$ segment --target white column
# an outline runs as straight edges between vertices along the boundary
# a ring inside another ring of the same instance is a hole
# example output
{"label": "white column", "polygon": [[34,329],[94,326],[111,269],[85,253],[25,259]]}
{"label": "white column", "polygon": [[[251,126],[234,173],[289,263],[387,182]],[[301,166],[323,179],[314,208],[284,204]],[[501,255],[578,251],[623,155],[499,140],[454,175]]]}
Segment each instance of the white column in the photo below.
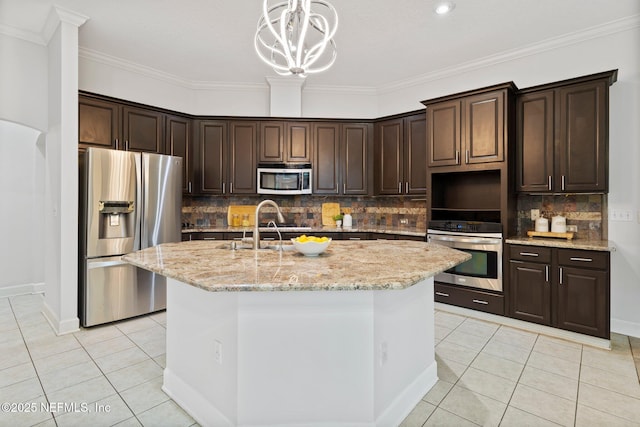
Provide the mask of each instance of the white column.
{"label": "white column", "polygon": [[266,79],[270,87],[270,116],[275,117],[302,117],[302,89],[306,80],[305,78],[297,76],[292,76],[286,77],[267,77]]}
{"label": "white column", "polygon": [[77,310],[78,298],[78,279],[77,274],[78,252],[78,66],[78,28],[88,19],[85,17],[54,5],[43,30],[48,52],[48,107],[49,115],[45,154],[45,297],[43,313],[58,334],[68,333],[78,329],[79,323]]}

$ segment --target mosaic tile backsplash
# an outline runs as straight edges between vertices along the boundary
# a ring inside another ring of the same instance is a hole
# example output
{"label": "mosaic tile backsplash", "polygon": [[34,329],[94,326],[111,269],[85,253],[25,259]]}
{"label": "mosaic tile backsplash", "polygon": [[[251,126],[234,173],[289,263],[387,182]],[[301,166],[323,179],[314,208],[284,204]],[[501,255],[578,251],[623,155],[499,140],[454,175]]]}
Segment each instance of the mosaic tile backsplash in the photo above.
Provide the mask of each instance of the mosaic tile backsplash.
{"label": "mosaic tile backsplash", "polygon": [[[426,230],[426,199],[417,199],[406,197],[345,197],[301,196],[246,196],[189,197],[185,196],[183,200],[182,217],[182,223],[200,227],[227,227],[227,211],[229,205],[256,205],[261,201],[268,198],[274,200],[281,208],[286,220],[302,226],[322,227],[322,203],[336,202],[340,204],[343,213],[350,212],[353,218],[353,227],[381,226],[386,227],[406,227],[415,229]],[[261,221],[275,218],[274,209],[267,206],[264,210],[265,214]]]}
{"label": "mosaic tile backsplash", "polygon": [[540,209],[541,215],[550,220],[552,216],[559,215],[566,217],[568,225],[577,225],[578,230],[575,239],[604,240],[608,239],[607,222],[607,200],[606,195],[600,194],[590,195],[572,194],[570,195],[519,195],[517,201],[517,225],[518,235],[526,235],[527,231],[534,230],[534,222],[530,218],[530,209]]}

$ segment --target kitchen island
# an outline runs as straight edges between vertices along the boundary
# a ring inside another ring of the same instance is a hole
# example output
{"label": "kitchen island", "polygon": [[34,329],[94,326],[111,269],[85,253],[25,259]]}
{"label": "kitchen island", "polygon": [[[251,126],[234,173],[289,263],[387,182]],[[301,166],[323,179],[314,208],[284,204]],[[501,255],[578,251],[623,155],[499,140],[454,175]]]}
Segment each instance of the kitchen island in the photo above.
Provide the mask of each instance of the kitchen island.
{"label": "kitchen island", "polygon": [[163,390],[204,426],[265,425],[329,425],[386,426],[397,425],[438,380],[434,351],[434,326],[433,275],[469,259],[468,254],[445,247],[422,242],[394,241],[334,241],[326,252],[317,257],[305,257],[293,251],[231,249],[233,242],[194,241],[161,245],[123,256],[127,262],[167,276],[167,355]]}

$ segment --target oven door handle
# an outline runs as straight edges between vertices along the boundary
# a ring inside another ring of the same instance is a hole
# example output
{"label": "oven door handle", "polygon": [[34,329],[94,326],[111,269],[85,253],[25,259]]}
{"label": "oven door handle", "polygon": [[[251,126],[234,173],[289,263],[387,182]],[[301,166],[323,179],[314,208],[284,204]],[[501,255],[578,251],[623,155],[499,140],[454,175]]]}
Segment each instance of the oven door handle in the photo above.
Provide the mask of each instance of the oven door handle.
{"label": "oven door handle", "polygon": [[489,245],[502,244],[502,239],[490,238],[475,237],[453,236],[433,235],[429,235],[429,240],[449,242],[460,243],[482,244]]}

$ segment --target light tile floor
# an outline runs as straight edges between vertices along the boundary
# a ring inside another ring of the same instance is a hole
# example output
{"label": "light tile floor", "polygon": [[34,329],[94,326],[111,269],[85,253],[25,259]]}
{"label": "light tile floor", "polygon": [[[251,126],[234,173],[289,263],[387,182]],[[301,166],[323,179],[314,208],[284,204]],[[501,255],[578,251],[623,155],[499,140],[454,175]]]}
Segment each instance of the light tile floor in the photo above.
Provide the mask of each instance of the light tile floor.
{"label": "light tile floor", "polygon": [[[607,351],[437,310],[436,315],[436,355],[440,380],[403,422],[401,426],[465,426],[484,425],[517,426],[640,426],[640,339],[613,334],[613,350]],[[0,426],[189,426],[198,424],[161,390],[162,372],[165,362],[165,312],[89,329],[57,337],[41,314],[42,298],[39,294],[0,299],[0,402],[10,403],[9,411],[3,406],[0,416]]]}

